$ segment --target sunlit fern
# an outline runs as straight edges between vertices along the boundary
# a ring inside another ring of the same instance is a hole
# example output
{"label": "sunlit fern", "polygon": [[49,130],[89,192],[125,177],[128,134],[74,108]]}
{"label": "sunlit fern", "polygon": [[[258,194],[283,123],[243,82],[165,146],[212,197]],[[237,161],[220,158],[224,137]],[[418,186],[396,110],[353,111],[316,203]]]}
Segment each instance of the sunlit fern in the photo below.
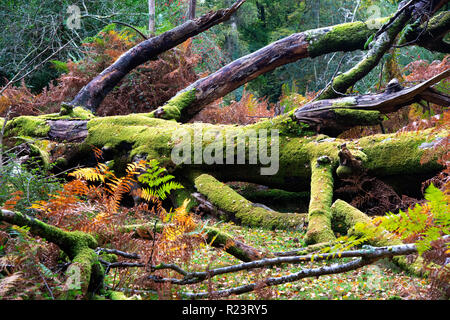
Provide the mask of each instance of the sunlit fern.
{"label": "sunlit fern", "polygon": [[148,166],[146,172],[140,175],[138,181],[146,185],[141,190],[140,197],[147,201],[153,201],[156,197],[164,201],[167,197],[167,196],[171,191],[183,188],[181,184],[170,180],[174,180],[174,176],[167,174],[167,170],[159,166],[159,162],[153,159],[148,162]]}

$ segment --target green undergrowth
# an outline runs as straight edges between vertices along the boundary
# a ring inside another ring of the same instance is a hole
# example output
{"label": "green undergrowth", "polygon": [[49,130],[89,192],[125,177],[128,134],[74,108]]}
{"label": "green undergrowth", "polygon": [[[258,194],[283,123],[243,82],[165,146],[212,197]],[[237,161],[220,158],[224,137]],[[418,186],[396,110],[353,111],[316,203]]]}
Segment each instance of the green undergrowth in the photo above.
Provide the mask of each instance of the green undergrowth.
{"label": "green undergrowth", "polygon": [[[231,296],[225,299],[241,299],[245,300],[264,299],[297,300],[377,300],[400,299],[420,299],[428,284],[427,280],[409,275],[399,269],[388,260],[381,260],[376,263],[357,270],[339,274],[322,276],[318,278],[308,278],[298,281],[268,288],[261,291],[248,293],[237,296]],[[237,239],[264,252],[276,252],[293,250],[305,246],[305,231],[290,231],[282,230],[270,231],[258,228],[251,228],[238,226],[231,223],[224,223],[219,225],[220,229],[226,231]],[[222,275],[212,278],[211,283],[213,290],[219,290],[244,285],[269,277],[276,277],[298,272],[303,268],[315,268],[335,263],[348,262],[349,259],[313,262],[296,265],[285,265],[254,271],[244,271]],[[242,263],[238,259],[215,248],[204,246],[196,251],[187,269],[192,270],[195,265],[195,270],[202,271],[213,268]],[[206,282],[198,285],[184,286],[182,290],[192,292],[201,292],[209,290]]]}

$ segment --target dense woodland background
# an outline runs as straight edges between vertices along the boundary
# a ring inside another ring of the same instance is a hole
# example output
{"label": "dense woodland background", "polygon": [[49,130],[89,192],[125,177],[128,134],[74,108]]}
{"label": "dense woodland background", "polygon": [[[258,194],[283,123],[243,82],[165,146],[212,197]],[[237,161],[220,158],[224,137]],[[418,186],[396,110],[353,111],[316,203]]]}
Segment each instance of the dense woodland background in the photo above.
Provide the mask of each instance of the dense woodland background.
{"label": "dense woodland background", "polygon": [[[178,299],[186,297],[183,286],[168,282],[158,282],[156,277],[174,277],[171,268],[163,264],[178,263],[186,269],[201,270],[240,263],[237,258],[225,252],[232,242],[224,239],[218,249],[207,245],[222,237],[228,237],[267,254],[298,249],[304,246],[305,230],[267,230],[238,226],[231,222],[221,223],[210,217],[206,220],[201,206],[193,209],[186,204],[176,209],[168,201],[169,193],[182,187],[157,162],[139,163],[124,168],[122,176],[102,163],[103,150],[94,149],[98,165],[88,169],[70,168],[71,176],[57,170],[58,164],[42,164],[39,159],[27,158],[27,164],[17,160],[26,155],[26,148],[6,146],[0,150],[0,204],[4,209],[25,213],[68,231],[77,230],[95,234],[96,240],[114,251],[98,250],[105,272],[105,290],[88,298]],[[148,37],[161,34],[185,22],[192,13],[192,0],[155,0],[154,31],[149,23],[149,2],[140,0],[109,1],[5,0],[0,3],[0,88],[13,80],[0,94],[0,117],[35,116],[59,112],[62,102],[71,101],[81,89],[125,52]],[[108,116],[147,113],[163,105],[185,87],[241,57],[294,33],[349,22],[388,16],[397,12],[400,0],[320,0],[247,0],[231,18],[133,70],[108,94],[96,111],[96,116]],[[352,271],[252,290],[239,298],[255,299],[449,299],[448,245],[438,238],[449,234],[448,137],[440,148],[448,151],[440,158],[444,170],[424,180],[421,190],[413,194],[381,200],[368,194],[364,197],[344,183],[335,193],[367,214],[379,216],[387,212],[409,212],[392,228],[398,236],[410,244],[430,237],[423,258],[435,264],[428,267],[429,277],[421,277],[405,271],[387,260]],[[353,52],[336,52],[288,64],[262,75],[207,106],[190,121],[247,125],[291,111],[311,101],[341,72],[345,72],[363,58],[365,51],[358,50]],[[36,236],[26,228],[3,224],[0,230],[0,299],[45,299],[68,298],[64,274],[70,266],[70,259],[52,243]],[[352,95],[382,92],[395,77],[403,87],[411,87],[450,69],[449,53],[434,52],[418,46],[392,47],[374,69],[346,93]],[[448,129],[449,117],[447,107],[418,102],[386,115],[382,126],[356,127],[342,133],[339,138],[351,140],[379,133],[397,133],[429,128]],[[300,192],[268,191],[266,186],[236,182],[228,184],[242,195],[282,212],[307,212],[309,194]],[[196,283],[186,291],[193,292],[221,290],[237,285],[301,270],[300,266],[277,266],[221,275],[213,280]],[[234,1],[227,0],[196,1],[195,13],[197,17],[210,11],[230,7]],[[132,196],[127,195],[134,187],[136,172],[147,172],[139,182],[150,187],[163,187]],[[67,24],[71,4],[81,8],[80,28],[70,29]],[[342,252],[358,246],[357,239],[346,239],[332,250]],[[312,269],[331,264],[329,260],[312,258],[302,267]],[[120,230],[107,228],[113,223],[118,226],[147,223],[147,229]],[[449,95],[448,77],[437,84],[436,88]],[[172,225],[164,228],[148,220],[149,215]],[[81,290],[71,295],[77,298],[87,298]],[[138,257],[123,256],[124,252],[139,253]],[[448,2],[439,12],[449,11]]]}

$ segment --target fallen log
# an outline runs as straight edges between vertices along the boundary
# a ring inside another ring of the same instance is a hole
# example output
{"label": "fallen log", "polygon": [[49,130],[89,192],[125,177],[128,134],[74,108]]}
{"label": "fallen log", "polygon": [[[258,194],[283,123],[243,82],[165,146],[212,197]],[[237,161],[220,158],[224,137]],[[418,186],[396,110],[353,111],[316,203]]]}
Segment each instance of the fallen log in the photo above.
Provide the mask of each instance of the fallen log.
{"label": "fallen log", "polygon": [[84,87],[80,91],[72,101],[65,105],[73,107],[81,106],[94,112],[103,100],[106,95],[133,69],[142,64],[153,59],[156,59],[158,55],[184,42],[190,38],[203,32],[218,24],[222,23],[230,18],[232,14],[236,12],[246,0],[239,0],[233,4],[230,8],[208,13],[196,19],[189,20],[181,25],[158,36],[153,37],[140,43],[122,55],[110,66],[97,76]]}
{"label": "fallen log", "polygon": [[[310,30],[294,34],[270,44],[255,52],[234,61],[210,75],[200,79],[181,91],[165,105],[157,109],[154,113],[155,117],[166,119],[174,119],[185,123],[207,105],[220,98],[259,76],[275,69],[280,66],[306,58],[312,58],[335,52],[349,52],[357,50],[363,50],[368,39],[375,34],[378,30],[371,28],[371,21],[346,23],[328,27]],[[448,32],[450,25],[450,13],[448,11],[431,19],[426,30],[428,44],[432,43],[428,39],[439,39]],[[376,59],[368,58],[362,61],[360,68],[355,68],[347,80],[340,82],[346,85],[350,82],[354,83],[377,64],[384,50],[374,50],[374,54],[369,53],[370,58],[375,55]],[[394,37],[392,36],[382,44],[384,49],[391,47]],[[386,23],[388,18],[381,18],[379,22]],[[404,26],[406,18],[398,23]],[[417,43],[411,40],[409,46]],[[418,40],[425,41],[423,37],[419,37]]]}
{"label": "fallen log", "polygon": [[395,78],[389,84],[383,93],[352,96],[343,98],[318,100],[307,104],[302,107],[295,110],[292,116],[296,121],[307,124],[319,133],[335,136],[355,126],[376,125],[381,123],[382,119],[381,114],[386,114],[394,112],[401,108],[421,101],[425,101],[437,104],[445,107],[450,105],[450,96],[442,92],[435,90],[432,86],[444,79],[450,77],[450,70],[446,70],[432,78],[418,85],[408,88],[403,88]]}

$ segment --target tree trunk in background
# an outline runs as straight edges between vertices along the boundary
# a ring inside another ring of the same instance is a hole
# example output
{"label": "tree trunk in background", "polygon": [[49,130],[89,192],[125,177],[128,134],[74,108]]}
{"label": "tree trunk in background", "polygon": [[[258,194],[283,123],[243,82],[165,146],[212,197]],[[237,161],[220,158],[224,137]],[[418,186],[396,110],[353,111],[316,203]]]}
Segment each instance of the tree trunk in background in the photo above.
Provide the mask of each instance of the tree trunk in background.
{"label": "tree trunk in background", "polygon": [[148,32],[150,36],[153,36],[155,33],[155,0],[148,0],[149,12],[149,19]]}
{"label": "tree trunk in background", "polygon": [[197,0],[190,0],[189,2],[188,19],[191,20],[195,19],[196,14],[196,10]]}

